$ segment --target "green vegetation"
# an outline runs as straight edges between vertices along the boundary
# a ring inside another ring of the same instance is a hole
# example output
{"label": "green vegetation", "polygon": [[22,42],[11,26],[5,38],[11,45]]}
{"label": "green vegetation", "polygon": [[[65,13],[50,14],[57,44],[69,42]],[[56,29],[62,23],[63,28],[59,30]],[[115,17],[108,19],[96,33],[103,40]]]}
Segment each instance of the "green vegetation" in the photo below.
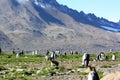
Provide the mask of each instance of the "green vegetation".
{"label": "green vegetation", "polygon": [[86,68],[86,66],[74,66],[72,67],[67,69],[68,71],[71,70],[81,68]]}
{"label": "green vegetation", "polygon": [[83,75],[87,75],[89,73],[83,72],[78,72],[78,74]]}
{"label": "green vegetation", "polygon": [[75,55],[77,54],[72,55],[68,54],[70,55],[64,55],[56,59],[63,61],[70,61],[68,60],[77,61],[81,61],[82,59],[82,55],[81,54]]}
{"label": "green vegetation", "polygon": [[97,71],[98,74],[100,79],[103,77],[103,72]]}
{"label": "green vegetation", "polygon": [[2,65],[0,65],[0,71],[5,70],[7,69]]}
{"label": "green vegetation", "polygon": [[[60,66],[59,67],[51,66],[51,62],[49,61],[45,61],[44,59],[44,55],[28,55],[28,54],[20,56],[19,58],[16,58],[16,55],[12,54],[7,54],[3,53],[5,54],[0,54],[0,80],[32,80],[36,77],[47,76],[53,75],[57,73],[64,73],[68,71],[77,70],[75,69],[84,68],[84,69],[87,68],[83,66],[82,67],[80,63],[82,59],[82,54],[77,54],[79,55],[75,54],[64,55],[62,56],[57,58],[56,60],[60,62]],[[113,66],[110,64],[103,64],[103,65],[99,67],[102,68],[110,68]],[[113,53],[105,53],[105,55],[107,55],[109,59],[108,62],[111,62],[111,57]],[[116,61],[120,61],[120,57],[117,56],[120,56],[120,53],[115,53],[116,57],[117,55]],[[76,73],[79,73],[77,74],[83,76],[88,74],[85,72],[80,72],[82,71]],[[91,54],[90,57],[91,62],[96,56],[95,54]],[[103,72],[98,71],[98,73],[101,79],[102,76],[103,78]],[[66,66],[67,64],[67,68]],[[75,64],[72,64],[73,63]],[[70,65],[72,66],[69,66]]]}
{"label": "green vegetation", "polygon": [[111,68],[113,66],[109,65],[104,65],[100,66],[100,68]]}

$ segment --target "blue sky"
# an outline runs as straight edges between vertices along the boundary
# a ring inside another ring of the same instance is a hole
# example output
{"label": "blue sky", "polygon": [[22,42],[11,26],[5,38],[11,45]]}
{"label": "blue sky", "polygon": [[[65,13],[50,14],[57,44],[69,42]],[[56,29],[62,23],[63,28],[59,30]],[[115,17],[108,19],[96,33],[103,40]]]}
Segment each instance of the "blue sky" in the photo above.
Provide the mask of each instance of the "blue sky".
{"label": "blue sky", "polygon": [[80,12],[80,11],[84,11],[86,14],[89,13],[94,13],[96,16],[105,18],[111,21],[118,22],[120,18],[120,0],[56,0],[61,4],[66,5],[70,8],[75,9]]}

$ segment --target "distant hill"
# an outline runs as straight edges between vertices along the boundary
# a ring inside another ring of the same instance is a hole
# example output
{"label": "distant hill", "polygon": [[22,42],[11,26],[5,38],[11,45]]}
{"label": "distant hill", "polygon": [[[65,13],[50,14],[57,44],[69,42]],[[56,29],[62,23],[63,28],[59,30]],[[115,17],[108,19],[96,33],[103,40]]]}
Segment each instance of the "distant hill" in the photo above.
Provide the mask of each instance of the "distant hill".
{"label": "distant hill", "polygon": [[[110,48],[114,49],[114,51],[119,51],[120,44],[120,24],[109,21],[106,19],[98,17],[94,14],[90,13],[86,15],[83,11],[79,12],[75,10],[71,9],[64,5],[60,5],[56,0],[0,0],[0,31],[4,33],[4,35],[2,35],[6,37],[6,43],[0,44],[0,46],[5,49],[18,48],[26,50],[32,50],[37,49],[43,51],[49,50],[59,49],[63,51],[70,51],[70,50],[82,52],[89,51],[87,52],[94,53],[104,51],[109,51]],[[0,39],[0,43],[4,41]]]}

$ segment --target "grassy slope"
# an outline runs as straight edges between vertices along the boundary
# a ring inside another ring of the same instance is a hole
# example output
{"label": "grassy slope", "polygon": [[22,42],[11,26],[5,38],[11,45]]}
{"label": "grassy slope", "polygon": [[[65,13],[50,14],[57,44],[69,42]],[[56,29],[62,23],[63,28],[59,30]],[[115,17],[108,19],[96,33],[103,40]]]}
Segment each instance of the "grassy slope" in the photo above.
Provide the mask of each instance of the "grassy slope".
{"label": "grassy slope", "polygon": [[[16,58],[16,56],[12,54],[0,54],[0,80],[4,80],[2,79],[9,80],[14,80],[12,79],[17,80],[32,80],[37,78],[41,78],[41,76],[49,76],[50,73],[59,72],[59,73],[63,73],[71,70],[81,68],[85,68],[81,66],[81,62],[82,54],[77,55],[73,54],[75,55],[69,55],[65,56],[65,55],[61,57],[57,58],[57,62],[58,60],[60,64],[59,69],[56,69],[55,71],[54,67],[50,67],[50,61],[46,61],[44,60],[44,56],[42,55],[34,55],[36,56],[30,55],[25,55],[21,56],[18,58]],[[111,62],[111,57],[112,53],[106,53],[107,56],[108,54],[109,60],[108,62]],[[86,73],[84,72],[79,72],[75,74],[79,75],[86,75]],[[104,67],[110,67],[110,65],[104,64],[103,65],[102,63],[101,68]],[[91,54],[91,61],[96,56],[95,54]],[[100,77],[102,77],[102,72],[98,72]],[[118,63],[120,60],[119,56],[117,58]],[[120,56],[120,53],[114,53],[117,54],[115,55]],[[39,70],[39,74],[38,72]]]}

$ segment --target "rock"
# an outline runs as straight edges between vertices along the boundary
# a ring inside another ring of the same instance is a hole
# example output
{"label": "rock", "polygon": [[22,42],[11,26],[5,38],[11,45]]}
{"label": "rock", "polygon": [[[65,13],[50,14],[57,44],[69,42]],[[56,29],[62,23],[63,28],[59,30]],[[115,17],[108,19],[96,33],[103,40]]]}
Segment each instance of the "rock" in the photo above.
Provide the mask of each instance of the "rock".
{"label": "rock", "polygon": [[111,73],[103,77],[101,80],[120,80],[120,72],[116,72],[118,73]]}
{"label": "rock", "polygon": [[120,66],[120,64],[117,65]]}
{"label": "rock", "polygon": [[71,73],[73,73],[77,71],[73,69],[72,71],[71,69]]}
{"label": "rock", "polygon": [[89,73],[91,71],[90,68],[88,68],[84,71],[87,73]]}
{"label": "rock", "polygon": [[65,74],[63,73],[56,72],[56,75],[60,76]]}
{"label": "rock", "polygon": [[23,71],[25,69],[16,69],[16,71]]}
{"label": "rock", "polygon": [[8,69],[11,71],[12,71],[16,70],[13,68]]}
{"label": "rock", "polygon": [[1,75],[5,75],[7,73],[5,71],[1,71],[0,74]]}
{"label": "rock", "polygon": [[65,73],[66,75],[70,75],[71,71],[69,71]]}
{"label": "rock", "polygon": [[39,70],[35,73],[38,74],[42,71],[40,70]]}
{"label": "rock", "polygon": [[106,71],[106,72],[103,73],[103,75],[107,75],[110,74],[110,73]]}
{"label": "rock", "polygon": [[81,69],[77,69],[77,72],[81,72]]}
{"label": "rock", "polygon": [[82,72],[87,71],[83,68],[79,68],[75,70],[78,72]]}

